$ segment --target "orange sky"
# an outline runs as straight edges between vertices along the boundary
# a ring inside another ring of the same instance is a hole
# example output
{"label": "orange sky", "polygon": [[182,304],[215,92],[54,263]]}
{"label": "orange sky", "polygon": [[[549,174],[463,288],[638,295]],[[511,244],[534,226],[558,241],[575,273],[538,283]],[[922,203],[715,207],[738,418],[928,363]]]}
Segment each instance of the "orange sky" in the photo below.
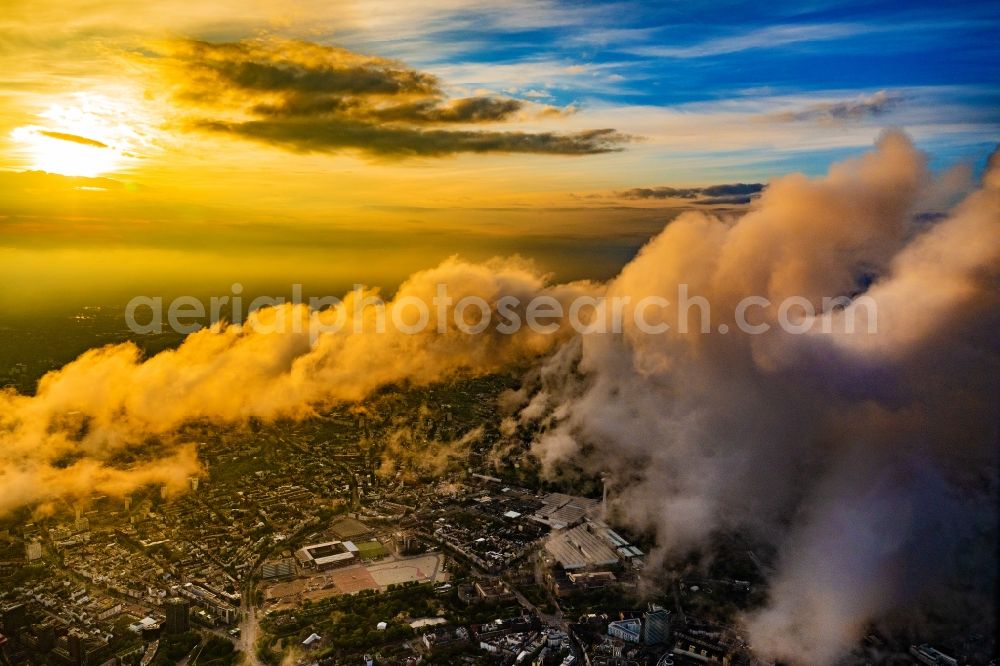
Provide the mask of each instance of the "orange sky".
{"label": "orange sky", "polygon": [[[796,62],[820,49],[832,60],[868,44],[875,25],[811,23],[792,29],[777,13],[759,25],[719,27],[720,35],[690,33],[670,15],[624,17],[611,6],[570,7],[554,1],[515,3],[502,12],[475,0],[439,0],[429,3],[355,2],[165,2],[139,6],[119,0],[6,2],[0,31],[0,280],[16,287],[0,293],[0,305],[8,310],[116,299],[133,291],[219,291],[235,280],[277,292],[295,282],[338,291],[357,281],[392,287],[407,274],[456,253],[474,259],[520,252],[562,278],[611,277],[639,245],[681,209],[702,206],[695,197],[622,197],[630,188],[697,187],[720,183],[761,182],[795,168],[818,174],[833,159],[869,145],[884,125],[901,124],[917,140],[975,168],[997,123],[988,103],[991,93],[970,70],[963,85],[933,86],[903,74],[912,52],[898,46],[892,71],[879,81],[858,70],[856,86],[818,77],[764,87],[768,58]],[[734,72],[733,61],[746,69],[745,79],[705,89],[699,71]],[[923,24],[906,21],[915,42],[953,38]]]}

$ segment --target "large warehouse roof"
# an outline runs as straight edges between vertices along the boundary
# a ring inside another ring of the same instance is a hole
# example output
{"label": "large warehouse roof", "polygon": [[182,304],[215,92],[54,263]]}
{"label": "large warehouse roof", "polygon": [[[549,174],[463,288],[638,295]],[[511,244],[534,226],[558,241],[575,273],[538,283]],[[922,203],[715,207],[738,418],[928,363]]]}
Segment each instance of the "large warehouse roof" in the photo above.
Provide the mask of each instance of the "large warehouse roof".
{"label": "large warehouse roof", "polygon": [[564,569],[569,570],[613,565],[619,561],[617,555],[602,539],[591,532],[587,525],[582,525],[564,532],[553,534],[545,545],[546,550],[557,559]]}

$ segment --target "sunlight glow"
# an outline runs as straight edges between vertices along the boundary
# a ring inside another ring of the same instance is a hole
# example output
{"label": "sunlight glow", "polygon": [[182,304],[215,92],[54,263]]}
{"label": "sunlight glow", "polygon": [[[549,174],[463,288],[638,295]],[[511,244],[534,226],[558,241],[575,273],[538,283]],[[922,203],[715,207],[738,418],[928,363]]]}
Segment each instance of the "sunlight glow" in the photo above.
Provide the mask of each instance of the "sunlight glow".
{"label": "sunlight glow", "polygon": [[80,93],[68,104],[51,103],[39,116],[44,124],[35,124],[18,127],[11,132],[11,139],[23,146],[31,169],[64,175],[93,177],[120,170],[140,155],[140,151],[152,145],[150,126],[139,106],[121,99],[114,99],[98,94]]}

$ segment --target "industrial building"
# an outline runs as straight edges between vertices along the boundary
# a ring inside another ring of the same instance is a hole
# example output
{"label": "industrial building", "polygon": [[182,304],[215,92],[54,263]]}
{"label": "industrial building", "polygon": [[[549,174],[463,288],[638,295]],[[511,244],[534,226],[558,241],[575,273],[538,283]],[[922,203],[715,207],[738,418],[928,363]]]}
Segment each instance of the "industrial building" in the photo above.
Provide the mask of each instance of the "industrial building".
{"label": "industrial building", "polygon": [[553,534],[545,545],[546,550],[553,556],[566,571],[570,571],[603,568],[613,566],[619,563],[619,556],[604,539],[594,532],[590,524],[584,524],[563,532]]}
{"label": "industrial building", "polygon": [[574,526],[588,516],[595,517],[599,511],[601,504],[600,500],[572,496],[560,493],[551,493],[542,498],[542,506],[530,517],[534,520],[556,530]]}

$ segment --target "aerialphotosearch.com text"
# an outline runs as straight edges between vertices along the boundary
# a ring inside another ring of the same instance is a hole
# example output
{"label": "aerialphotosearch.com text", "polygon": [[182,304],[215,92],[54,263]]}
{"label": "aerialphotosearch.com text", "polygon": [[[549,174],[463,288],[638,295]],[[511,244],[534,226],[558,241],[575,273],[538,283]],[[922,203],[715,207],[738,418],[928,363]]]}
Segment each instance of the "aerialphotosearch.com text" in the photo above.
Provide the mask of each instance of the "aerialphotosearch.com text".
{"label": "aerialphotosearch.com text", "polygon": [[312,340],[325,333],[377,334],[391,332],[414,335],[429,331],[513,335],[526,328],[537,334],[551,334],[569,329],[581,334],[621,333],[626,329],[649,335],[672,333],[728,334],[734,327],[743,334],[760,335],[776,326],[786,333],[803,334],[808,332],[873,334],[877,332],[877,303],[868,296],[831,296],[816,300],[794,295],[776,303],[764,296],[752,295],[741,298],[724,317],[714,316],[710,299],[690,292],[689,284],[680,283],[672,299],[658,294],[635,298],[628,296],[579,295],[569,298],[543,293],[526,298],[506,294],[489,300],[475,294],[452,298],[447,284],[437,284],[434,296],[399,295],[388,302],[360,284],[342,299],[330,296],[302,298],[302,284],[292,285],[291,298],[259,296],[244,303],[242,284],[233,283],[230,295],[210,297],[207,304],[195,296],[180,296],[165,303],[163,297],[137,296],[128,301],[125,312],[126,325],[135,334],[163,333],[166,329],[185,335],[224,321],[251,327],[258,333],[308,333]]}

